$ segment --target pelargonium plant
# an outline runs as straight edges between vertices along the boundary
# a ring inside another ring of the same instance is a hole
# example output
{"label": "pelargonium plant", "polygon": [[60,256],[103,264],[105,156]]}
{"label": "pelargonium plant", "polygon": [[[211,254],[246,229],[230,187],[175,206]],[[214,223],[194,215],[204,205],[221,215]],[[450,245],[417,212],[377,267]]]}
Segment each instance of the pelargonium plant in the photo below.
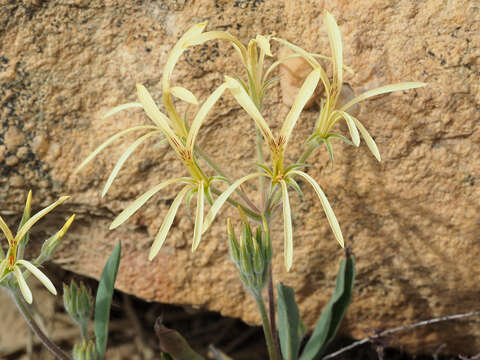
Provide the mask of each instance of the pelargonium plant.
{"label": "pelargonium plant", "polygon": [[[246,45],[226,31],[204,31],[207,23],[193,25],[179,40],[170,52],[163,70],[161,99],[163,106],[159,107],[145,86],[136,84],[138,101],[117,106],[103,116],[112,116],[126,109],[137,108],[143,111],[151,121],[151,125],[138,125],[116,133],[104,142],[80,164],[77,172],[108,146],[127,133],[141,134],[124,152],[114,167],[103,189],[102,196],[106,194],[126,160],[140,144],[151,138],[159,138],[161,142],[167,143],[185,167],[185,176],[167,179],[145,192],[124,209],[112,222],[110,230],[124,223],[153,196],[166,187],[175,184],[183,184],[175,197],[152,244],[148,257],[150,261],[157,255],[165,241],[180,205],[185,199],[188,207],[196,197],[196,208],[192,244],[192,251],[198,250],[202,237],[226,203],[237,209],[242,224],[241,237],[237,237],[231,221],[227,221],[227,233],[232,257],[239,270],[240,278],[257,302],[262,318],[270,359],[313,359],[321,353],[331,337],[317,335],[335,332],[350,300],[354,274],[352,257],[348,256],[340,268],[336,291],[327,308],[330,313],[322,314],[320,327],[314,331],[311,342],[307,343],[300,357],[300,341],[292,341],[299,331],[287,331],[295,322],[299,327],[298,313],[291,289],[279,283],[279,342],[272,309],[268,317],[262,294],[263,289],[268,283],[270,304],[274,304],[271,265],[272,252],[270,226],[281,204],[284,229],[284,264],[288,272],[293,264],[293,235],[290,199],[291,189],[302,194],[298,179],[306,180],[317,195],[336,240],[343,248],[344,240],[340,226],[326,196],[318,182],[306,172],[310,154],[324,143],[333,162],[332,139],[338,138],[356,147],[360,146],[360,134],[377,161],[381,159],[377,145],[362,123],[348,111],[359,102],[380,94],[417,88],[426,85],[420,82],[403,82],[378,88],[349,99],[342,99],[343,74],[345,69],[350,70],[343,63],[341,33],[332,15],[325,11],[324,18],[330,45],[330,57],[311,53],[286,40],[271,36],[258,35]],[[228,92],[253,120],[256,131],[257,171],[235,179],[228,177],[225,172],[197,143],[199,132],[219,98]],[[179,84],[172,84],[172,75],[181,56],[188,49],[212,40],[226,40],[235,48],[247,75],[244,79],[234,74],[225,74],[223,83],[214,90],[200,106],[194,93]],[[277,79],[273,74],[278,66],[292,57],[302,57],[311,67],[311,71],[305,79],[277,134],[273,132],[265,116],[264,98]],[[324,88],[324,96],[319,102],[319,113],[311,134],[305,141],[303,153],[296,162],[288,160],[287,152],[293,130],[306,104],[314,94],[318,85]],[[291,49],[294,53],[272,62],[266,59],[273,57],[271,46],[272,40]],[[258,179],[258,196],[252,199],[242,190],[241,184]],[[198,107],[194,116],[182,115],[176,107],[181,101]],[[350,138],[336,132],[336,125],[345,119]],[[215,185],[222,181],[229,187],[222,193]],[[322,65],[323,61],[332,66],[331,78]],[[268,162],[263,151],[264,142],[269,152]],[[336,321],[330,321],[332,311],[337,311]],[[209,165],[205,168],[199,163],[200,157]],[[342,299],[344,306],[340,310],[336,305]],[[252,230],[252,223],[258,228]]]}

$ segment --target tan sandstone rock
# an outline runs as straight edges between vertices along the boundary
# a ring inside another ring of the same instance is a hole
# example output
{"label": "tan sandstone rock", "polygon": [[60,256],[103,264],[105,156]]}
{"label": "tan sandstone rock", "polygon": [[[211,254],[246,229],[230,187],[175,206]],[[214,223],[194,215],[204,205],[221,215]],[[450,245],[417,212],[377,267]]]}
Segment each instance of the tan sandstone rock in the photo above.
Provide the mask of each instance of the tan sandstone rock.
{"label": "tan sandstone rock", "polygon": [[[311,51],[329,55],[328,38],[322,21],[324,8],[334,14],[343,35],[344,61],[356,72],[345,79],[357,93],[397,81],[427,81],[426,88],[387,95],[362,103],[358,116],[376,140],[383,158],[378,164],[363,142],[358,149],[336,141],[334,167],[323,148],[313,154],[308,172],[318,180],[334,208],[346,240],[357,257],[357,279],[353,302],[341,331],[355,337],[365,337],[365,329],[384,329],[444,315],[478,310],[480,292],[478,259],[480,255],[480,145],[479,114],[480,6],[474,1],[359,0],[355,1],[200,0],[194,1],[70,1],[50,2],[11,2],[0,6],[0,116],[3,126],[0,132],[1,214],[13,222],[12,212],[22,210],[27,188],[34,188],[37,208],[68,192],[73,199],[56,212],[58,218],[44,222],[44,228],[56,229],[71,212],[79,214],[57,261],[67,268],[96,278],[116,242],[122,240],[124,248],[117,288],[146,299],[202,307],[258,323],[255,306],[240,284],[225,241],[224,220],[233,210],[224,210],[193,255],[190,248],[193,226],[183,205],[163,249],[151,264],[147,260],[147,252],[177,189],[169,187],[157,195],[125,225],[108,232],[110,221],[135,197],[166,178],[183,175],[183,168],[169,149],[149,142],[140,147],[126,164],[105,199],[99,194],[116,160],[133,138],[126,136],[75,177],[72,171],[93,149],[114,132],[148,120],[138,111],[127,111],[102,121],[102,115],[116,105],[136,100],[135,83],[144,83],[157,101],[161,98],[162,67],[171,48],[188,26],[208,19],[208,29],[226,29],[246,42],[258,33],[278,35]],[[291,273],[284,272],[282,222],[274,223],[275,279],[295,286],[300,312],[311,329],[332,290],[341,251],[335,241],[314,192],[306,188],[303,202],[292,196],[294,235],[294,264]],[[254,170],[254,124],[229,95],[223,96],[200,133],[200,145],[236,178]],[[175,70],[174,83],[187,87],[202,101],[221,82],[224,74],[242,73],[233,48],[221,40],[187,51]],[[405,346],[412,351],[432,351],[445,343],[445,352],[475,353],[480,351],[480,329],[475,321],[457,321],[399,334],[390,343]],[[319,112],[314,105],[298,121],[287,157],[296,160]],[[265,115],[276,132],[289,109],[284,103],[278,86],[265,99]],[[17,155],[18,141],[9,146],[10,128],[15,128],[24,136],[26,149]],[[25,184],[24,189],[16,188],[20,178]],[[13,174],[21,176],[11,184]],[[336,130],[347,132],[343,124]]]}

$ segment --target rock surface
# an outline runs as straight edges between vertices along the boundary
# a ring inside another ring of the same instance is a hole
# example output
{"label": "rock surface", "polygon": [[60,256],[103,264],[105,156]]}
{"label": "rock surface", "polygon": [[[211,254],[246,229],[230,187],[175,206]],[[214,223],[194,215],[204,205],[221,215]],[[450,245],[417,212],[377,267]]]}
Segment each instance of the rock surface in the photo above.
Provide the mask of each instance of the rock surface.
{"label": "rock surface", "polygon": [[[169,149],[146,143],[131,157],[104,199],[99,194],[115,162],[132,138],[126,136],[75,177],[72,170],[111,133],[146,120],[138,111],[128,111],[103,121],[101,116],[115,105],[136,100],[135,83],[144,83],[156,99],[160,100],[162,67],[173,44],[190,24],[208,20],[208,29],[226,29],[246,42],[258,33],[274,33],[314,52],[328,54],[328,40],[322,19],[325,7],[335,16],[343,36],[344,60],[356,73],[345,80],[358,92],[399,81],[425,81],[429,87],[385,96],[362,103],[358,116],[376,140],[383,159],[378,164],[363,142],[359,149],[335,142],[335,164],[332,168],[325,150],[314,152],[308,172],[321,184],[334,209],[346,239],[357,257],[357,284],[342,332],[364,338],[366,329],[384,329],[444,315],[478,310],[480,268],[476,265],[480,254],[480,111],[480,7],[477,1],[453,1],[361,0],[353,2],[251,0],[133,1],[68,0],[53,2],[33,1],[4,1],[0,7],[0,131],[1,215],[12,221],[23,206],[27,188],[34,189],[34,206],[44,205],[67,193],[74,196],[43,227],[55,229],[73,211],[79,215],[57,260],[64,267],[97,278],[108,255],[119,239],[125,245],[117,288],[146,299],[208,308],[252,322],[259,322],[254,304],[241,286],[229,257],[224,232],[225,212],[205,236],[197,253],[191,254],[192,222],[182,206],[164,248],[151,264],[146,254],[177,189],[167,188],[152,199],[127,224],[108,232],[110,222],[131,200],[161,180],[183,174],[182,167]],[[284,272],[282,222],[275,222],[275,279],[294,286],[306,325],[312,327],[332,289],[341,251],[335,241],[314,193],[307,189],[303,202],[294,199],[294,265],[291,273]],[[253,123],[228,94],[221,99],[202,131],[200,145],[236,178],[252,171],[255,152]],[[190,89],[202,100],[222,81],[223,73],[232,74],[241,69],[232,48],[224,42],[210,42],[185,54],[176,69],[174,81]],[[390,342],[418,352],[433,351],[445,342],[444,352],[476,353],[480,351],[480,329],[474,321],[458,321],[399,334]],[[303,114],[297,125],[288,157],[296,160],[319,111],[314,106]],[[275,132],[288,111],[277,86],[266,99],[266,112]]]}

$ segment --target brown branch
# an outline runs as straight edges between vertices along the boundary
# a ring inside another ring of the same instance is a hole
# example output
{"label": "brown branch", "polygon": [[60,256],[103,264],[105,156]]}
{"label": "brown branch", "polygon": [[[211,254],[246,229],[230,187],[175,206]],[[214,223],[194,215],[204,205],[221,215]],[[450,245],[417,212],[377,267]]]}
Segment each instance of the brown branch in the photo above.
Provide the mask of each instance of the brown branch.
{"label": "brown branch", "polygon": [[335,352],[330,354],[323,357],[322,360],[332,359],[350,350],[373,340],[402,331],[410,330],[415,328],[433,324],[441,322],[464,318],[474,316],[480,315],[480,310],[472,312],[461,314],[450,315],[432,319],[421,321],[413,324],[401,326],[387,330],[355,342]]}

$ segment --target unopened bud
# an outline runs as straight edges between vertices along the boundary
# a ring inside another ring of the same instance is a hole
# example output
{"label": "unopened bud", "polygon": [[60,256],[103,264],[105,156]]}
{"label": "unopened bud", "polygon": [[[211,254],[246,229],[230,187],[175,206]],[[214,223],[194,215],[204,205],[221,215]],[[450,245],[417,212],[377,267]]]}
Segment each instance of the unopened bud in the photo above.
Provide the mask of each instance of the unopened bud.
{"label": "unopened bud", "polygon": [[88,322],[90,318],[93,311],[93,299],[90,290],[86,288],[82,282],[79,287],[73,280],[69,286],[64,284],[63,287],[64,292],[63,295],[64,306],[71,318],[77,323],[81,326],[85,326]]}
{"label": "unopened bud", "polygon": [[73,358],[73,360],[97,360],[98,358],[95,342],[91,340],[87,342],[84,340],[80,343],[75,344],[72,352]]}
{"label": "unopened bud", "polygon": [[60,242],[73,222],[75,217],[75,214],[69,218],[61,229],[55,234],[44,242],[42,246],[41,252],[41,256],[42,262],[47,260],[51,258],[54,254]]}

